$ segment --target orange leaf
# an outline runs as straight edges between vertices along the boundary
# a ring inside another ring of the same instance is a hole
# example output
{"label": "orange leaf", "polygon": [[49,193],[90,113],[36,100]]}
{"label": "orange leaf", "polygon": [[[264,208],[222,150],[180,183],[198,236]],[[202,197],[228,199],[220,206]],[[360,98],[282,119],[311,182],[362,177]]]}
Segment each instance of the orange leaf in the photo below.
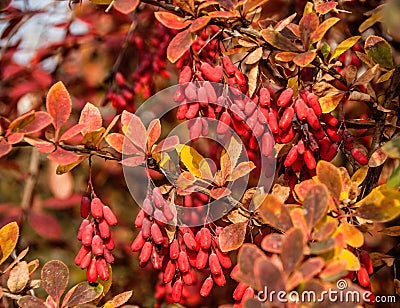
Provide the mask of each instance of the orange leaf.
{"label": "orange leaf", "polygon": [[[107,135],[105,139],[108,144],[119,153],[123,153],[123,147],[125,136],[121,134],[117,133],[113,133],[111,134]],[[127,155],[131,154],[129,153],[125,153],[125,151],[124,150],[124,154],[129,154]],[[132,155],[133,154],[135,153],[131,153]]]}
{"label": "orange leaf", "polygon": [[73,163],[80,159],[80,156],[72,152],[67,151],[61,148],[56,148],[58,149],[47,156],[48,158],[49,159],[57,163],[57,164],[64,165],[72,164]]}
{"label": "orange leaf", "polygon": [[81,131],[87,126],[84,124],[76,124],[68,129],[68,130],[64,132],[60,138],[60,141],[65,141],[69,140],[73,138],[77,135],[81,133]]}
{"label": "orange leaf", "polygon": [[186,51],[188,51],[191,45],[193,44],[194,40],[193,34],[191,33],[190,29],[187,29],[177,34],[171,41],[167,49],[167,56],[170,62],[174,63],[184,55]]}
{"label": "orange leaf", "polygon": [[335,9],[338,4],[336,1],[332,1],[324,2],[320,1],[322,2],[317,2],[315,5],[315,9],[317,13],[324,14],[326,14],[332,10]]}
{"label": "orange leaf", "polygon": [[0,157],[7,155],[12,149],[12,146],[3,138],[4,139],[0,139]]}
{"label": "orange leaf", "polygon": [[150,152],[152,147],[156,141],[160,138],[161,132],[161,125],[159,120],[157,119],[155,119],[151,121],[147,130],[147,141],[146,139],[147,147],[147,151]]}
{"label": "orange leaf", "polygon": [[192,32],[196,32],[201,30],[205,27],[206,27],[209,22],[211,19],[211,17],[209,16],[202,16],[193,21],[192,25],[191,25],[190,29]]}
{"label": "orange leaf", "polygon": [[327,31],[341,19],[333,17],[331,18],[330,18],[321,23],[316,30],[311,35],[311,44],[312,44],[321,40],[324,36]]}
{"label": "orange leaf", "polygon": [[128,14],[132,12],[136,9],[140,2],[139,0],[115,0],[113,6],[116,10],[124,14]]}
{"label": "orange leaf", "polygon": [[121,163],[121,164],[125,166],[134,167],[139,165],[143,163],[144,163],[145,156],[132,156],[134,157],[129,157],[122,160]]}
{"label": "orange leaf", "polygon": [[302,67],[305,66],[309,65],[314,59],[316,56],[316,51],[314,50],[306,52],[302,53],[301,53],[294,57],[293,60],[294,63]]}
{"label": "orange leaf", "polygon": [[211,190],[210,195],[212,198],[216,199],[220,199],[231,194],[231,192],[228,188],[222,187],[220,188],[216,188]]}
{"label": "orange leaf", "polygon": [[122,129],[126,137],[137,147],[142,151],[144,152],[145,151],[146,139],[147,134],[146,129],[144,125],[139,117],[135,115],[133,115],[128,125],[127,126],[123,126]]}
{"label": "orange leaf", "polygon": [[30,123],[26,126],[18,131],[19,133],[26,134],[32,134],[40,131],[45,128],[49,125],[51,124],[52,120],[51,116],[46,112],[42,111],[37,111],[39,112],[35,112],[35,119]]}
{"label": "orange leaf", "polygon": [[245,238],[247,226],[247,222],[242,222],[234,224],[225,227],[219,236],[219,240],[220,248],[222,252],[226,252],[230,251],[235,250],[242,246],[243,243]]}
{"label": "orange leaf", "polygon": [[36,116],[34,110],[22,115],[13,121],[12,121],[8,127],[8,130],[12,132],[16,132],[24,128],[32,122],[33,122]]}
{"label": "orange leaf", "polygon": [[56,130],[56,141],[58,138],[58,134],[60,129],[65,122],[69,119],[71,112],[72,108],[72,104],[70,96],[68,92],[63,83],[60,81],[53,85],[50,89],[47,95],[46,102],[46,107],[49,114],[51,115],[53,124]]}
{"label": "orange leaf", "polygon": [[308,49],[309,48],[311,35],[316,31],[319,25],[319,20],[317,16],[314,12],[307,14],[303,16],[299,23],[299,30],[300,36],[306,49]]}
{"label": "orange leaf", "polygon": [[11,222],[4,226],[0,229],[0,249],[1,253],[0,258],[0,264],[4,262],[9,256],[14,249],[17,243],[19,234],[19,228],[17,223],[15,222]]}
{"label": "orange leaf", "polygon": [[176,148],[176,147],[179,143],[179,139],[178,136],[169,136],[161,141],[153,150],[153,153],[163,152],[167,152],[172,150]]}
{"label": "orange leaf", "polygon": [[339,203],[341,193],[343,188],[342,179],[339,169],[331,163],[322,160],[318,162],[316,170],[316,174],[319,182],[325,184],[334,199]]}
{"label": "orange leaf", "polygon": [[99,110],[97,107],[90,103],[86,103],[81,113],[79,120],[79,124],[84,124],[86,128],[82,129],[82,135],[86,135],[87,133],[95,131],[101,128],[102,126],[102,118]]}
{"label": "orange leaf", "polygon": [[184,28],[188,26],[191,22],[192,21],[187,20],[172,13],[168,12],[155,12],[154,14],[157,20],[163,25],[168,28],[179,30]]}
{"label": "orange leaf", "polygon": [[254,163],[251,161],[247,162],[242,162],[238,164],[238,165],[233,171],[231,175],[232,176],[229,176],[227,180],[230,181],[234,181],[241,177],[245,176],[246,175],[252,171],[255,167]]}
{"label": "orange leaf", "polygon": [[289,62],[293,60],[298,54],[299,53],[291,52],[281,52],[275,55],[275,59],[278,61],[285,62]]}

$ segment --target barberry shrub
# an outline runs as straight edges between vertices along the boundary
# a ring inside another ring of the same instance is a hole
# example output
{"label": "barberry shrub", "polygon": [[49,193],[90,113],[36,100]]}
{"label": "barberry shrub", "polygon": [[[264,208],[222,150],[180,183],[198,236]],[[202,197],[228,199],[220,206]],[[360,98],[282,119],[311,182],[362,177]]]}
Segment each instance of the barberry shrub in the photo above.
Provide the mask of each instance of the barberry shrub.
{"label": "barberry shrub", "polygon": [[[26,66],[18,62],[18,54],[24,45],[16,36],[25,22],[51,12],[48,8],[35,9],[8,1],[0,2],[0,16],[4,24],[0,57],[0,160],[5,171],[4,178],[23,180],[21,201],[5,191],[17,189],[5,182],[1,210],[3,227],[0,231],[1,264],[12,257],[3,270],[1,296],[5,306],[36,307],[118,307],[128,302],[158,307],[176,303],[190,307],[230,304],[234,307],[283,307],[294,291],[301,296],[312,290],[319,299],[328,289],[353,291],[369,295],[353,301],[350,306],[373,304],[377,295],[399,293],[397,238],[400,234],[397,220],[400,213],[399,63],[397,25],[391,21],[399,5],[394,0],[380,5],[358,1],[204,1],[92,0],[87,2],[69,1],[70,10],[61,2],[68,19],[48,26],[63,30],[63,40],[46,44],[37,49]],[[36,252],[48,261],[42,268],[40,278],[34,276],[40,260],[23,261],[29,250],[18,251],[27,242],[39,247]],[[18,225],[32,229],[47,241],[39,242],[27,232],[20,238]],[[72,270],[83,280],[64,293]],[[39,175],[43,165],[48,165],[49,172],[43,184]],[[125,193],[124,179],[138,209]],[[131,170],[144,170],[144,177],[138,177]],[[71,270],[60,260],[49,260],[55,255],[69,264]],[[29,158],[28,173],[23,168],[25,159]],[[144,292],[144,283],[152,289]]]}

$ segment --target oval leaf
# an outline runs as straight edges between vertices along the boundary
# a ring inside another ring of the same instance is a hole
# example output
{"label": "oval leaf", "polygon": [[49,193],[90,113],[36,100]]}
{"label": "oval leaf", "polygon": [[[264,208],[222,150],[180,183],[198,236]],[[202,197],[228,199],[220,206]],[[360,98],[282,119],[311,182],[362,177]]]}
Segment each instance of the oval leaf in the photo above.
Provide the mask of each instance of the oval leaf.
{"label": "oval leaf", "polygon": [[79,124],[83,124],[86,126],[81,130],[82,135],[84,135],[90,132],[95,131],[101,128],[102,126],[102,119],[101,114],[98,108],[94,105],[90,103],[86,103],[81,113],[79,120]]}
{"label": "oval leaf", "polygon": [[128,14],[132,12],[136,9],[140,2],[139,0],[115,0],[113,6],[115,9],[123,14]]}
{"label": "oval leaf", "polygon": [[10,272],[10,275],[7,281],[7,286],[9,290],[13,293],[17,293],[23,290],[27,284],[29,279],[29,273],[28,266],[26,261],[21,261],[15,266],[14,266]]}
{"label": "oval leaf", "polygon": [[330,60],[332,60],[337,57],[339,56],[355,45],[357,42],[361,37],[362,36],[353,36],[343,41],[338,45],[330,58]]}
{"label": "oval leaf", "polygon": [[242,223],[238,223],[230,225],[224,228],[222,232],[219,236],[219,240],[220,248],[222,252],[226,252],[238,249],[240,247],[241,247],[244,241],[246,233],[247,223],[245,222],[240,222]]}
{"label": "oval leaf", "polygon": [[48,294],[53,298],[56,303],[59,303],[59,301],[66,288],[69,278],[69,271],[67,266],[62,262],[58,260],[53,260],[46,263],[43,267],[41,273],[42,285]]}
{"label": "oval leaf", "polygon": [[17,223],[16,222],[12,222],[0,228],[0,254],[1,258],[0,260],[0,264],[4,262],[9,256],[14,249],[17,243],[19,234],[19,228]]}
{"label": "oval leaf", "polygon": [[367,55],[373,59],[375,63],[377,63],[384,67],[389,68],[393,68],[393,60],[392,49],[390,45],[386,40],[381,37],[377,36],[370,36],[366,39],[364,48]]}
{"label": "oval leaf", "polygon": [[191,45],[193,44],[194,40],[192,32],[188,29],[177,34],[171,41],[167,49],[167,56],[170,62],[174,63],[184,55],[186,51],[188,51]]}
{"label": "oval leaf", "polygon": [[47,307],[42,300],[34,296],[22,296],[18,301],[18,303],[19,307],[26,308],[47,308]]}
{"label": "oval leaf", "polygon": [[63,83],[59,81],[51,87],[47,95],[46,102],[46,107],[49,114],[51,115],[53,124],[56,130],[56,140],[59,131],[63,124],[69,119],[71,112],[72,108],[72,104],[70,96],[68,92]]}
{"label": "oval leaf", "polygon": [[67,303],[63,303],[63,307],[68,306],[76,306],[84,304],[92,301],[96,299],[100,296],[101,296],[103,291],[103,287],[100,283],[95,286],[90,285],[88,282],[81,282],[75,286],[69,291],[68,292],[65,297],[69,297]]}
{"label": "oval leaf", "polygon": [[163,25],[168,28],[179,30],[180,30],[186,27],[190,24],[190,21],[169,12],[155,12],[154,14],[157,20]]}

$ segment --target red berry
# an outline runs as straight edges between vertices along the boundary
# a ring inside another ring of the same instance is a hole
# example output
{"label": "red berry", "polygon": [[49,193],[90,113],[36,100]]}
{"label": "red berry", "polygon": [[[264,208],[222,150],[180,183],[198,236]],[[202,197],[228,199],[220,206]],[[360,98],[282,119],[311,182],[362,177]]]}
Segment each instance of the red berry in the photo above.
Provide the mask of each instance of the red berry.
{"label": "red berry", "polygon": [[366,155],[364,155],[358,148],[354,148],[351,150],[351,154],[356,161],[361,165],[366,165],[368,163],[368,159]]}
{"label": "red berry", "polygon": [[90,221],[88,219],[84,219],[81,224],[79,228],[77,236],[78,240],[82,241],[82,236],[83,230],[84,230],[86,226],[90,224]]}
{"label": "red berry", "polygon": [[149,238],[151,234],[151,229],[152,223],[146,216],[143,220],[142,227],[142,234],[145,239]]}
{"label": "red berry", "polygon": [[204,227],[199,231],[200,233],[200,244],[201,248],[205,249],[209,249],[211,245],[211,234],[209,229]]}
{"label": "red berry", "polygon": [[103,241],[104,243],[105,248],[111,251],[112,250],[115,248],[115,244],[114,241],[112,237],[109,238]]}
{"label": "red berry", "polygon": [[110,264],[114,262],[114,258],[112,254],[108,249],[104,249],[103,255],[105,260],[106,260],[106,262]]}
{"label": "red berry", "polygon": [[247,285],[241,282],[239,282],[239,283],[236,287],[233,293],[233,299],[237,301],[241,301],[242,298],[245,292],[248,287]]}
{"label": "red berry", "polygon": [[178,266],[180,271],[184,273],[190,270],[190,266],[187,254],[185,251],[180,251],[178,259]]}
{"label": "red berry", "polygon": [[307,112],[307,121],[310,126],[315,130],[317,130],[321,128],[321,126],[319,120],[316,115],[313,109],[312,108],[308,108],[306,112]]}
{"label": "red berry", "polygon": [[324,119],[325,123],[331,126],[337,126],[338,122],[339,123],[338,119],[337,119],[330,114],[322,114],[322,118]]}
{"label": "red berry", "polygon": [[222,61],[223,61],[223,65],[227,74],[229,75],[233,75],[235,72],[237,68],[236,67],[232,62],[230,58],[227,56],[223,56]]}
{"label": "red berry", "polygon": [[221,266],[226,269],[228,269],[232,267],[232,263],[230,258],[228,254],[224,254],[220,249],[216,249],[215,251]]}
{"label": "red berry", "polygon": [[194,237],[193,234],[189,233],[185,233],[183,236],[184,244],[185,242],[186,247],[192,250],[195,250],[197,245]]}
{"label": "red berry", "polygon": [[90,246],[92,242],[93,234],[93,228],[92,224],[90,224],[86,226],[82,232],[82,244],[85,246]]}
{"label": "red berry", "polygon": [[150,259],[153,247],[153,244],[150,242],[146,242],[143,247],[139,256],[140,266],[143,267],[145,266]]}
{"label": "red berry", "polygon": [[223,112],[219,120],[217,127],[217,133],[223,135],[229,130],[229,126],[231,121],[231,118],[228,112],[226,111],[224,112]]}
{"label": "red berry", "polygon": [[371,275],[373,272],[373,265],[370,257],[367,251],[363,250],[360,254],[360,259],[361,263],[365,266],[366,269],[368,274]]}
{"label": "red berry", "polygon": [[151,235],[153,240],[155,244],[161,244],[163,241],[163,236],[161,231],[160,228],[157,223],[153,223],[151,226]]}
{"label": "red berry", "polygon": [[103,206],[103,214],[104,218],[110,226],[115,226],[117,223],[118,222],[116,217],[112,211],[108,206]]}
{"label": "red berry", "polygon": [[181,280],[177,280],[173,285],[172,290],[172,299],[175,303],[180,302],[182,294],[183,284]]}
{"label": "red berry", "polygon": [[182,279],[185,284],[189,286],[193,284],[194,280],[193,279],[193,273],[190,269],[188,272],[182,273]]}
{"label": "red berry", "polygon": [[[90,265],[92,258],[92,254],[90,250],[82,259],[79,265],[81,269],[89,268],[87,267]],[[89,247],[88,248],[89,250]]]}
{"label": "red berry", "polygon": [[179,255],[179,244],[176,238],[171,242],[169,250],[170,257],[173,261],[174,260],[178,259]]}
{"label": "red berry", "polygon": [[198,112],[200,107],[199,103],[195,102],[188,104],[188,108],[186,113],[185,115],[186,119],[190,120],[191,119],[195,118]]}
{"label": "red berry", "polygon": [[163,277],[163,281],[164,283],[168,283],[172,281],[172,280],[175,275],[176,269],[176,265],[174,261],[170,260],[169,260],[164,271]]}
{"label": "red berry", "polygon": [[80,211],[81,217],[83,218],[87,218],[89,216],[90,212],[91,202],[89,198],[85,196],[83,196],[81,200]]}
{"label": "red berry", "polygon": [[98,224],[99,232],[102,239],[106,239],[110,237],[111,235],[109,226],[105,220],[103,219],[101,219]]}
{"label": "red berry", "polygon": [[226,285],[226,281],[225,276],[222,272],[218,275],[213,275],[214,283],[215,281],[216,285],[222,287]]}
{"label": "red berry", "polygon": [[182,70],[179,77],[179,84],[183,84],[191,81],[192,75],[193,75],[192,70],[189,66],[184,66]]}
{"label": "red berry", "polygon": [[266,88],[261,88],[260,90],[260,94],[259,101],[261,106],[264,107],[269,107],[270,105],[271,98],[269,90]]}
{"label": "red berry", "polygon": [[103,254],[103,241],[100,237],[99,235],[95,235],[92,240],[91,246],[93,254],[96,256],[99,256]]}
{"label": "red berry", "polygon": [[294,114],[294,109],[291,107],[287,107],[289,108],[286,108],[279,122],[279,127],[283,129],[286,129],[291,125]]}
{"label": "red berry", "polygon": [[305,120],[307,117],[307,107],[304,101],[300,98],[299,97],[296,101],[295,106],[295,111],[297,115],[297,118],[301,121]]}
{"label": "red berry", "polygon": [[96,197],[97,198],[93,198],[93,199],[91,202],[91,212],[93,217],[98,219],[103,217],[103,204],[100,199]]}
{"label": "red berry", "polygon": [[317,116],[322,114],[322,111],[321,106],[318,100],[318,97],[313,93],[308,93],[307,98],[308,105],[312,108]]}
{"label": "red berry", "polygon": [[311,170],[315,169],[316,167],[316,163],[314,155],[310,149],[306,148],[304,152],[304,162],[305,162],[308,169]]}
{"label": "red berry", "polygon": [[135,226],[139,228],[141,228],[143,223],[144,218],[147,216],[145,212],[141,209],[138,213],[135,220]]}
{"label": "red berry", "polygon": [[196,268],[199,269],[204,269],[206,265],[208,260],[209,254],[208,250],[202,249],[201,248],[197,254],[196,261]]}
{"label": "red berry", "polygon": [[177,114],[176,116],[178,120],[181,120],[185,119],[187,111],[188,111],[188,103],[185,101],[183,101],[179,106],[177,110]]}
{"label": "red berry", "polygon": [[214,275],[218,275],[222,273],[222,271],[220,263],[216,254],[215,253],[211,253],[209,257],[209,266],[212,274]]}
{"label": "red berry", "polygon": [[131,246],[131,250],[135,252],[141,250],[144,245],[146,241],[144,237],[142,235],[142,231],[140,231],[134,240]]}
{"label": "red berry", "polygon": [[279,132],[279,129],[276,116],[275,115],[273,112],[269,112],[268,117],[268,123],[271,131],[275,134]]}
{"label": "red berry", "polygon": [[284,166],[286,167],[290,167],[297,159],[298,155],[297,145],[296,145],[292,147],[288,153],[284,162]]}
{"label": "red berry", "polygon": [[210,293],[212,289],[213,285],[213,279],[211,277],[207,277],[209,278],[206,278],[202,285],[202,286],[200,290],[200,295],[203,297],[207,297]]}
{"label": "red berry", "polygon": [[91,252],[90,248],[86,246],[81,246],[81,248],[76,256],[74,261],[76,265],[78,265],[79,266],[87,254],[90,254]]}
{"label": "red berry", "polygon": [[223,70],[221,66],[217,65],[216,67],[212,67],[209,63],[203,62],[200,68],[200,70],[205,78],[210,81],[213,82],[219,82],[222,80],[223,76]]}
{"label": "red berry", "polygon": [[86,277],[88,282],[95,282],[97,280],[98,274],[96,267],[96,260],[97,259],[93,258],[90,263],[87,269]]}
{"label": "red berry", "polygon": [[107,281],[109,278],[109,272],[108,267],[104,258],[98,258],[96,261],[96,269],[99,276],[103,281]]}
{"label": "red berry", "polygon": [[199,87],[197,93],[198,97],[198,101],[201,106],[203,107],[207,107],[208,105],[208,98],[206,90],[204,87]]}
{"label": "red berry", "polygon": [[288,105],[292,102],[293,94],[293,90],[292,88],[288,88],[282,92],[279,97],[277,101],[277,105],[282,108],[287,106]]}
{"label": "red berry", "polygon": [[151,262],[153,266],[153,268],[158,270],[162,268],[163,263],[164,255],[161,255],[158,251],[154,245],[152,250],[151,257]]}
{"label": "red berry", "polygon": [[357,271],[357,278],[360,285],[360,286],[365,287],[371,286],[370,285],[370,281],[367,270],[363,264],[361,264],[361,266],[360,270]]}

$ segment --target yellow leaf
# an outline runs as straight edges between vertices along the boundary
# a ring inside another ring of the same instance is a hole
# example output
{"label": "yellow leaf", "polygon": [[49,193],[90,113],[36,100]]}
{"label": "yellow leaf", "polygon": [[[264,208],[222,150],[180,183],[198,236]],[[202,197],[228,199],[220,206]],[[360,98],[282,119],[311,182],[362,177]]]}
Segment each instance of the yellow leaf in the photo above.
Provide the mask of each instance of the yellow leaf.
{"label": "yellow leaf", "polygon": [[184,144],[180,144],[176,147],[178,152],[181,160],[188,170],[190,172],[195,176],[199,178],[205,178],[207,175],[212,174],[209,166],[204,157],[200,154],[193,148]]}
{"label": "yellow leaf", "polygon": [[0,249],[1,255],[0,264],[4,262],[9,256],[14,249],[17,243],[19,234],[19,228],[17,223],[16,222],[12,222],[0,228]]}
{"label": "yellow leaf", "polygon": [[344,249],[338,257],[338,260],[342,261],[346,261],[346,270],[351,271],[356,271],[360,269],[360,264],[359,260],[353,253],[346,249]]}
{"label": "yellow leaf", "polygon": [[362,36],[353,36],[343,41],[338,45],[330,58],[330,60],[331,60],[339,56],[355,45],[357,42],[361,37]]}
{"label": "yellow leaf", "polygon": [[99,5],[108,5],[113,1],[111,0],[89,0],[93,3]]}
{"label": "yellow leaf", "polygon": [[83,155],[85,156],[80,156],[79,160],[76,161],[76,162],[66,165],[58,165],[56,170],[56,174],[59,175],[61,175],[68,172],[74,168],[78,165],[85,159],[90,156],[86,155]]}
{"label": "yellow leaf", "polygon": [[364,242],[364,238],[362,232],[360,231],[355,227],[346,222],[342,222],[335,232],[334,236],[339,233],[343,233],[345,241],[346,244],[351,246],[357,248],[362,246]]}
{"label": "yellow leaf", "polygon": [[319,98],[319,102],[323,113],[329,113],[335,109],[338,105],[344,96],[344,94],[342,93],[336,93],[338,94],[329,95]]}
{"label": "yellow leaf", "polygon": [[103,127],[102,127],[98,129],[87,133],[83,138],[82,143],[88,147],[89,148],[95,148],[95,147],[97,143],[102,137],[105,132],[105,128]]}
{"label": "yellow leaf", "polygon": [[351,178],[351,181],[355,183],[359,186],[362,184],[366,177],[368,172],[369,168],[368,166],[363,166],[354,173]]}

